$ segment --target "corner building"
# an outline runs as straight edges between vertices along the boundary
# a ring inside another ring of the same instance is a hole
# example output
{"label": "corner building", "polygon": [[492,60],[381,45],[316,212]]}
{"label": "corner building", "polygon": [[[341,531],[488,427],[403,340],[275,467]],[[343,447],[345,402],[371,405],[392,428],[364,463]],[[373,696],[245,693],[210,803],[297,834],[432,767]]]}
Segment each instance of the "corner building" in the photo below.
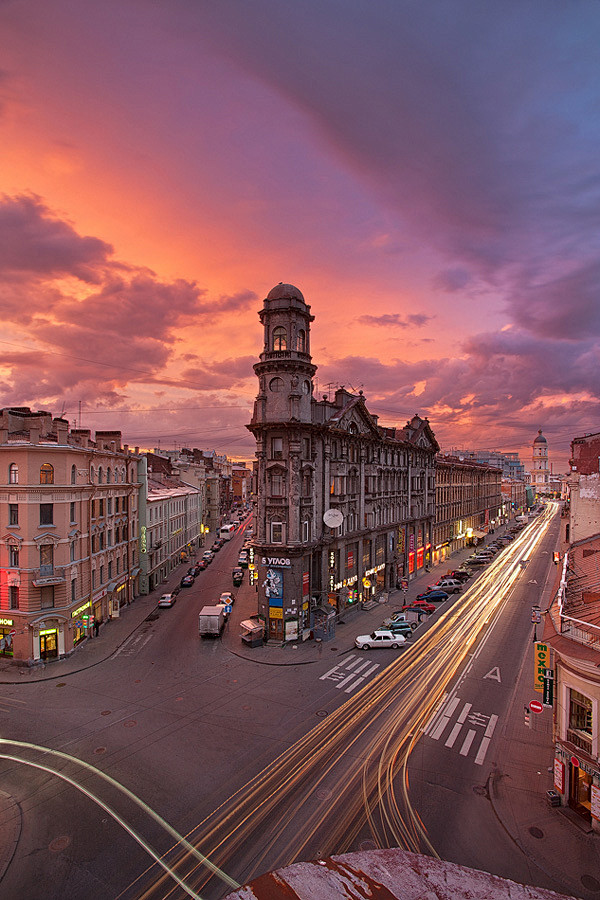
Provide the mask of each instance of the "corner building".
{"label": "corner building", "polygon": [[383,428],[367,409],[364,397],[339,388],[332,399],[315,400],[313,379],[317,370],[310,355],[310,324],[315,320],[299,289],[282,282],[270,291],[259,314],[264,330],[264,348],[254,369],[260,383],[252,420],[248,427],[256,439],[256,527],[254,536],[259,615],[265,620],[268,637],[281,641],[313,636],[333,637],[336,615],[410,579],[431,562],[435,495],[435,456],[439,448],[428,422],[416,415],[404,428]]}

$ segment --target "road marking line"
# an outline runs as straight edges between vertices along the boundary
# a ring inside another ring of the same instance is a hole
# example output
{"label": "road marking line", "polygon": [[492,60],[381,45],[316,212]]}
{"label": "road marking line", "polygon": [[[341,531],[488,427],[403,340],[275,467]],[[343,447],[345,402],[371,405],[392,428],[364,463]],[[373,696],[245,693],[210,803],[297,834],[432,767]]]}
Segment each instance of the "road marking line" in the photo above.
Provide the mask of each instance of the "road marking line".
{"label": "road marking line", "polygon": [[437,740],[440,738],[454,711],[460,702],[460,698],[454,697],[445,710],[440,720],[430,734],[431,739]]}
{"label": "road marking line", "polygon": [[357,672],[352,672],[336,686],[339,690],[352,681],[353,683],[350,688],[345,690],[347,693],[353,690],[361,683],[366,680],[367,677],[380,667],[380,664],[372,664],[370,668],[361,675],[357,676]]}
{"label": "road marking line", "polygon": [[479,750],[475,760],[476,764],[481,765],[483,764],[487,750],[491,740],[496,724],[498,720],[498,716],[492,715],[484,736],[481,742]]}
{"label": "road marking line", "polygon": [[451,748],[454,744],[458,735],[461,730],[467,715],[472,705],[469,703],[465,703],[456,724],[454,726],[444,746]]}
{"label": "road marking line", "polygon": [[431,715],[426,725],[422,730],[427,735],[429,731],[437,721],[443,710],[448,695],[447,691],[441,699],[438,705],[434,710]]}
{"label": "road marking line", "polygon": [[469,730],[461,748],[460,753],[461,755],[466,756],[476,735],[476,730]]}

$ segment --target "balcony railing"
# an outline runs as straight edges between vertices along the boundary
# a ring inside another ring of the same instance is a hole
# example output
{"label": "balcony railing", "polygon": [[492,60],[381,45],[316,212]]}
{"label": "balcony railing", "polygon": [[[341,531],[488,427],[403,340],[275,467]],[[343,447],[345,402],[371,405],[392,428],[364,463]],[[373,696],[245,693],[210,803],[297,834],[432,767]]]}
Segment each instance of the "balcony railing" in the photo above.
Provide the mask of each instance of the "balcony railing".
{"label": "balcony railing", "polygon": [[567,741],[568,741],[591,756],[592,754],[592,741],[582,737],[580,733],[571,729],[567,729]]}
{"label": "balcony railing", "polygon": [[34,586],[42,586],[58,584],[64,582],[66,579],[65,573],[67,568],[63,566],[58,567],[50,564],[40,566],[38,570],[34,570],[32,582]]}

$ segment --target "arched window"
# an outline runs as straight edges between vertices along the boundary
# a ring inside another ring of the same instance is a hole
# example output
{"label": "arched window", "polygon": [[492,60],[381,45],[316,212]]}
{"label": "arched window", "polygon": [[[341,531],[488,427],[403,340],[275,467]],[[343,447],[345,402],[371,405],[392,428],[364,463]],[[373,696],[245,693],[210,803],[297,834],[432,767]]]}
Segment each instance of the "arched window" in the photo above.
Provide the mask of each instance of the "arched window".
{"label": "arched window", "polygon": [[282,326],[276,326],[273,331],[273,349],[274,351],[287,349],[287,336],[286,329]]}
{"label": "arched window", "polygon": [[9,484],[18,484],[19,480],[18,475],[18,466],[15,462],[9,465]]}
{"label": "arched window", "polygon": [[52,464],[46,463],[41,466],[40,471],[40,484],[54,484],[54,470]]}
{"label": "arched window", "polygon": [[304,330],[300,329],[297,336],[297,350],[302,353],[305,352],[306,346],[306,334]]}
{"label": "arched window", "polygon": [[109,467],[107,470],[107,483],[111,483],[112,477],[111,469]]}
{"label": "arched window", "polygon": [[102,483],[103,479],[103,471],[101,465],[98,469],[98,482],[99,484]]}
{"label": "arched window", "polygon": [[71,484],[76,484],[77,470],[75,465],[72,465],[71,470]]}

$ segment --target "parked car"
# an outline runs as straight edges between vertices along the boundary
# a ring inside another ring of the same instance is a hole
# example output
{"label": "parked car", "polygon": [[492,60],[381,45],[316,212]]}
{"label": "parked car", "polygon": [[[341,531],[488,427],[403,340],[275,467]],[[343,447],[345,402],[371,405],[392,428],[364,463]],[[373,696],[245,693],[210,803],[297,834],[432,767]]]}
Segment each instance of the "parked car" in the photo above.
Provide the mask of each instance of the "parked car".
{"label": "parked car", "polygon": [[436,608],[434,604],[430,602],[427,602],[421,599],[416,599],[412,604],[408,604],[402,607],[402,611],[411,611],[418,612],[420,611],[429,614],[434,612]]}
{"label": "parked car", "polygon": [[218,552],[221,548],[221,546],[222,546],[218,540],[216,540],[213,544],[211,548],[212,552],[214,553]]}
{"label": "parked car", "polygon": [[176,593],[172,592],[170,593],[166,593],[161,596],[158,602],[158,607],[165,608],[171,607],[175,604],[176,600]]}
{"label": "parked car", "polygon": [[430,605],[434,602],[442,602],[448,599],[450,595],[447,591],[440,589],[434,588],[418,595],[417,596],[415,602],[419,602],[424,601]]}
{"label": "parked car", "polygon": [[185,575],[180,582],[180,587],[191,587],[194,583],[195,579],[193,575]]}
{"label": "parked car", "polygon": [[479,567],[485,565],[492,560],[492,557],[488,558],[479,556],[477,557],[471,557],[467,560],[467,564],[471,567]]}
{"label": "parked car", "polygon": [[374,647],[390,647],[396,650],[405,640],[404,635],[396,634],[388,630],[377,630],[369,635],[360,635],[355,640],[355,646],[359,649],[367,650]]}
{"label": "parked car", "polygon": [[203,558],[197,562],[196,567],[199,571],[205,570],[208,564],[207,561]]}
{"label": "parked car", "polygon": [[391,624],[395,622],[407,622],[406,614],[400,611],[397,611],[387,618],[385,619],[382,627],[385,629]]}
{"label": "parked car", "polygon": [[239,567],[246,568],[248,567],[249,561],[248,555],[247,551],[242,550],[239,555],[238,562]]}
{"label": "parked car", "polygon": [[459,593],[462,589],[462,582],[457,579],[451,578],[442,578],[435,584],[430,586],[431,591],[440,590],[445,591],[448,593]]}
{"label": "parked car", "polygon": [[211,550],[206,550],[203,555],[203,559],[205,560],[206,564],[209,564],[213,560],[215,555],[213,551]]}
{"label": "parked car", "polygon": [[447,577],[454,578],[462,582],[465,582],[471,578],[473,573],[466,569],[459,569],[453,571],[449,573]]}
{"label": "parked car", "polygon": [[409,623],[405,621],[396,621],[387,626],[387,630],[391,631],[394,635],[403,635],[406,639],[412,636],[412,632],[418,627],[416,623]]}
{"label": "parked car", "polygon": [[198,564],[196,564],[193,569],[192,574],[196,577],[198,576],[203,567],[202,567]]}
{"label": "parked car", "polygon": [[244,579],[244,573],[242,567],[237,567],[232,570],[232,577],[233,585],[237,587],[242,586]]}

